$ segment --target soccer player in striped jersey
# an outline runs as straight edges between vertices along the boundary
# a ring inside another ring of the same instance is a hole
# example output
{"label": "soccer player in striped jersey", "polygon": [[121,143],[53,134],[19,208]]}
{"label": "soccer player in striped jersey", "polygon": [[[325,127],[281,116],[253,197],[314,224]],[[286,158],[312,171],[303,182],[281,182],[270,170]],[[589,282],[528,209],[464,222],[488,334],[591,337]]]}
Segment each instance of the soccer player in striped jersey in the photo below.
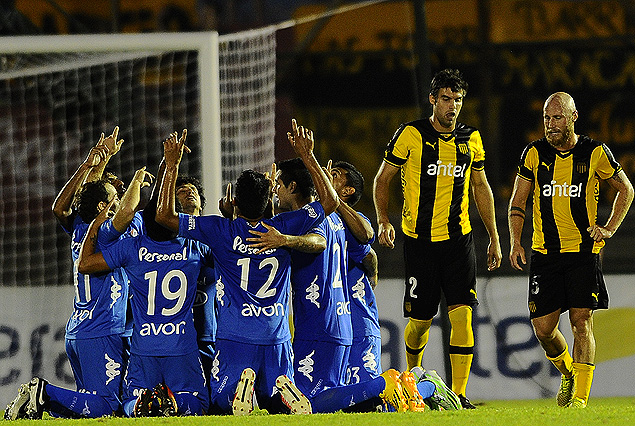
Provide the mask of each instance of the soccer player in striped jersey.
{"label": "soccer player in striped jersey", "polygon": [[[573,98],[568,93],[556,92],[547,99],[543,109],[544,137],[529,144],[522,153],[509,206],[510,262],[515,269],[522,270],[526,257],[521,241],[527,198],[533,195],[533,231],[531,261],[529,271],[529,311],[535,334],[549,359],[561,373],[561,385],[557,397],[558,406],[586,407],[594,371],[595,341],[593,331],[593,310],[608,308],[608,295],[602,273],[599,254],[607,239],[612,237],[626,215],[633,199],[633,188],[627,176],[606,145],[587,136],[576,134],[574,128],[578,115]],[[611,214],[602,226],[597,217],[600,179],[616,191]],[[558,328],[560,315],[568,310],[573,334],[573,348],[570,354],[566,340]]]}
{"label": "soccer player in striped jersey", "polygon": [[[329,214],[336,209],[339,201],[326,175],[313,155],[313,133],[292,121],[293,132],[288,134],[288,139],[309,170],[321,202],[312,202],[297,211],[283,213],[265,220],[265,210],[271,201],[273,182],[263,174],[248,170],[243,172],[236,183],[234,203],[237,217],[233,220],[218,216],[203,216],[177,215],[174,206],[174,187],[183,148],[180,144],[165,144],[166,172],[163,180],[157,218],[158,222],[185,237],[199,240],[211,246],[218,278],[217,287],[218,325],[216,339],[216,353],[212,370],[211,401],[220,412],[243,414],[253,410],[251,395],[255,390],[260,408],[273,408],[273,389],[281,389],[280,396],[293,412],[308,412],[307,399],[297,391],[298,401],[289,401],[290,394],[284,394],[292,386],[293,370],[288,313],[288,300],[290,289],[290,251],[282,249],[259,251],[246,243],[251,236],[249,230],[266,231],[266,226],[273,226],[288,234],[301,235],[318,225]],[[239,382],[244,385],[240,392],[236,393]]]}
{"label": "soccer player in striped jersey", "polygon": [[473,194],[479,213],[489,235],[487,267],[489,271],[499,268],[502,256],[495,218],[494,198],[484,170],[485,155],[480,133],[477,129],[457,121],[469,86],[458,70],[447,69],[437,73],[432,80],[429,98],[432,109],[432,116],[401,125],[387,146],[384,159],[374,180],[374,199],[378,225],[378,239],[381,245],[394,248],[395,230],[388,217],[389,185],[395,174],[400,173],[404,200],[402,215],[406,280],[404,303],[404,316],[410,318],[404,333],[408,369],[421,365],[424,349],[428,341],[429,330],[443,294],[447,302],[451,327],[449,349],[452,373],[452,389],[461,398],[464,408],[476,408],[466,397],[466,389],[473,356],[474,338],[472,327],[472,307],[478,304],[476,290],[476,259],[469,215],[469,192]]}

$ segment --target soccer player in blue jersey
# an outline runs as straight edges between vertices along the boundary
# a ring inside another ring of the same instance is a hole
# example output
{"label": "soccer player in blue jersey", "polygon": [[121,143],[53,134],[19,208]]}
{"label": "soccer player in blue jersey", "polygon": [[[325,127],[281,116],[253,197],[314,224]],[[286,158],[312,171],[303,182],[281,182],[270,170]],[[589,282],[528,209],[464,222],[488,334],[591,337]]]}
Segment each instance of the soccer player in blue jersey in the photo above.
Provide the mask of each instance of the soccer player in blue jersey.
{"label": "soccer player in blue jersey", "polygon": [[[350,304],[348,297],[346,230],[341,217],[346,217],[357,236],[367,241],[373,237],[372,228],[351,208],[343,205],[343,199],[350,199],[356,189],[349,185],[343,167],[332,171],[329,166],[326,171],[334,176],[333,184],[341,200],[337,212],[328,216],[322,227],[312,229],[309,234],[298,237],[289,237],[270,227],[266,233],[253,231],[254,237],[248,240],[261,250],[268,250],[283,246],[294,250],[292,272],[294,323],[295,380],[299,388],[309,396],[314,412],[333,412],[344,409],[354,411],[372,411],[385,400],[400,412],[410,408],[407,404],[408,398],[403,395],[404,384],[419,404],[412,407],[418,411],[423,411],[423,401],[412,378],[406,383],[402,383],[398,371],[390,370],[381,378],[376,367],[374,376],[356,374],[354,384],[345,387],[352,332]],[[279,163],[280,174],[276,190],[281,209],[297,209],[312,199],[312,186],[301,163],[294,159]],[[361,244],[350,235],[355,246],[352,253],[353,262],[361,263],[371,251],[369,244]],[[376,277],[376,263],[371,269],[371,276]],[[342,330],[346,331],[346,340],[342,339]],[[355,177],[363,180],[358,171]],[[433,385],[425,385],[431,390]]]}
{"label": "soccer player in blue jersey", "polygon": [[[131,343],[131,354],[124,382],[123,408],[126,415],[138,417],[142,416],[201,415],[208,409],[208,392],[199,356],[193,320],[192,310],[196,292],[196,282],[209,251],[208,247],[198,242],[179,237],[155,222],[156,200],[153,196],[143,211],[146,234],[121,240],[99,253],[94,253],[94,239],[101,215],[91,225],[80,255],[79,271],[92,272],[124,266],[129,275],[134,327]],[[139,187],[141,169],[136,175],[132,185]],[[169,139],[177,140],[174,133]],[[185,140],[185,132],[180,139]]]}
{"label": "soccer player in blue jersey", "polygon": [[[166,171],[162,185],[157,217],[158,222],[182,236],[199,240],[210,245],[219,277],[217,285],[218,326],[216,340],[216,354],[212,371],[211,398],[213,404],[221,413],[248,413],[252,410],[254,386],[260,408],[276,411],[272,389],[281,390],[278,394],[292,412],[310,412],[308,401],[295,387],[291,381],[293,377],[292,352],[288,319],[288,300],[290,288],[290,269],[291,257],[288,250],[278,249],[260,251],[246,244],[252,230],[266,231],[266,226],[274,226],[291,235],[303,234],[319,224],[323,219],[337,208],[338,200],[326,174],[313,155],[313,132],[292,121],[293,132],[287,134],[290,142],[307,167],[320,197],[320,202],[313,202],[298,211],[282,213],[270,219],[263,219],[272,195],[272,182],[263,174],[248,170],[242,172],[235,185],[234,205],[237,218],[233,220],[218,216],[193,216],[176,213],[174,191],[183,145],[165,142]],[[240,382],[240,392],[235,392]]]}
{"label": "soccer player in blue jersey", "polygon": [[377,256],[371,246],[375,236],[369,219],[352,208],[362,196],[364,182],[363,175],[351,164],[340,160],[331,169],[334,187],[341,201],[338,213],[344,222],[348,258],[347,285],[350,296],[350,306],[353,331],[353,339],[347,375],[347,383],[357,383],[378,377],[382,373],[381,364],[381,336],[376,302],[373,290],[377,283]]}
{"label": "soccer player in blue jersey", "polygon": [[[193,310],[195,326],[201,359],[206,378],[209,383],[212,361],[215,351],[216,317],[215,307],[216,287],[216,276],[213,267],[206,266],[198,278],[197,295]],[[196,216],[200,216],[206,204],[206,200],[201,182],[193,176],[178,176],[176,183],[176,201],[180,207],[177,211]]]}
{"label": "soccer player in blue jersey", "polygon": [[[74,310],[66,326],[66,351],[76,380],[77,392],[49,384],[43,378],[33,378],[30,383],[21,386],[18,395],[5,411],[5,419],[28,418],[41,418],[44,409],[56,417],[98,417],[120,411],[121,378],[124,371],[127,356],[126,311],[128,289],[126,274],[120,270],[103,274],[87,275],[77,272],[77,262],[80,246],[90,222],[101,212],[111,216],[118,202],[118,193],[110,181],[99,179],[105,174],[104,169],[111,157],[117,153],[123,141],[118,139],[118,127],[107,138],[102,134],[100,140],[57,196],[53,206],[53,212],[65,231],[72,235],[71,252],[74,267],[73,274],[75,286]],[[98,243],[99,250],[123,235],[130,223],[113,219],[104,224]],[[138,232],[141,226],[137,220],[129,232]]]}

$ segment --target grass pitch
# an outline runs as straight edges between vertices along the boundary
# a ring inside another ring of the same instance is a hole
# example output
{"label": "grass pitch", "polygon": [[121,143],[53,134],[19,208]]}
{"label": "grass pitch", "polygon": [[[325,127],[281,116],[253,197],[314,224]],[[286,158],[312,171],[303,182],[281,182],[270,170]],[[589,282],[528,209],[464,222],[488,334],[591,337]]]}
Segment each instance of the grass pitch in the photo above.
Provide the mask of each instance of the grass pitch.
{"label": "grass pitch", "polygon": [[[476,402],[478,409],[472,410],[414,413],[317,414],[306,416],[269,415],[264,411],[256,412],[247,417],[219,416],[129,419],[125,418],[107,418],[84,420],[75,420],[55,419],[47,417],[39,422],[51,423],[55,426],[75,425],[88,426],[92,424],[103,426],[136,425],[164,425],[189,426],[209,424],[223,426],[322,426],[396,426],[431,425],[435,426],[456,425],[467,426],[472,425],[503,426],[552,426],[577,425],[581,426],[596,425],[608,426],[613,425],[635,425],[635,397],[620,397],[618,398],[591,398],[589,406],[585,409],[565,409],[557,407],[554,399],[544,400],[516,400]],[[35,424],[31,420],[18,420],[13,424]]]}

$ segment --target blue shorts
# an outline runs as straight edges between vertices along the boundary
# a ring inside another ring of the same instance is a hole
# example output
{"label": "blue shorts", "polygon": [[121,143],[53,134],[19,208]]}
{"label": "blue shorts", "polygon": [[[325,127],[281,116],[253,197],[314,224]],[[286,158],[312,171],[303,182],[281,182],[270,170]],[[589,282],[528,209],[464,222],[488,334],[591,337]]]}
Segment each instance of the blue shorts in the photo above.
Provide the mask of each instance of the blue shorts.
{"label": "blue shorts", "polygon": [[347,372],[346,383],[348,385],[367,381],[378,377],[383,371],[381,365],[381,338],[376,336],[365,336],[358,339],[354,339],[351,347]]}
{"label": "blue shorts", "polygon": [[294,361],[295,381],[296,386],[310,399],[314,397],[327,388],[342,386],[346,384],[346,374],[351,346],[328,342],[300,340],[296,338],[293,343],[293,348],[295,357]]}
{"label": "blue shorts", "polygon": [[102,397],[106,400],[114,411],[118,410],[121,404],[120,398],[123,374],[125,370],[124,353],[124,339],[119,335],[111,335],[102,337],[89,339],[66,339],[65,343],[66,351],[75,378],[78,391],[86,391]]}
{"label": "blue shorts", "polygon": [[223,339],[216,339],[216,353],[212,364],[210,384],[211,400],[214,407],[214,412],[231,413],[232,409],[232,403],[242,371],[248,367],[253,369],[256,374],[255,389],[256,396],[260,408],[267,408],[271,401],[271,397],[276,386],[276,378],[281,375],[286,375],[293,381],[293,352],[290,341],[274,345],[258,345],[242,343]]}
{"label": "blue shorts", "polygon": [[131,354],[128,369],[124,381],[124,402],[126,403],[137,398],[142,389],[151,389],[161,382],[165,383],[174,394],[181,393],[188,393],[194,395],[201,403],[203,411],[207,411],[209,404],[209,394],[198,351],[196,350],[187,355],[175,356],[147,356]]}

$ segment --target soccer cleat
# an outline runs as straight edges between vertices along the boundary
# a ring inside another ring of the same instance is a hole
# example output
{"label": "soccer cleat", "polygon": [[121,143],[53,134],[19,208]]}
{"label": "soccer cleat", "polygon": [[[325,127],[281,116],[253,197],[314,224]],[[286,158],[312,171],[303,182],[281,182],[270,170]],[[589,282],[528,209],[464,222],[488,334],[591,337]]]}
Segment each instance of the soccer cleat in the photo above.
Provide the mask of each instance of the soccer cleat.
{"label": "soccer cleat", "polygon": [[157,411],[155,408],[156,404],[154,404],[154,393],[152,389],[143,389],[138,397],[134,407],[134,417],[146,417],[155,416]]}
{"label": "soccer cleat", "polygon": [[417,388],[415,376],[410,371],[403,371],[400,376],[399,379],[402,386],[403,394],[407,401],[408,409],[409,411],[418,412],[423,412],[425,409],[425,404],[423,399]]}
{"label": "soccer cleat", "polygon": [[560,388],[557,395],[556,399],[557,401],[557,405],[561,407],[566,407],[571,401],[573,397],[574,377],[573,375],[568,378],[562,374]]}
{"label": "soccer cleat", "polygon": [[566,406],[566,408],[586,408],[587,404],[585,401],[579,398],[575,397],[574,396]]}
{"label": "soccer cleat", "polygon": [[254,403],[253,398],[255,382],[255,374],[254,370],[250,368],[247,368],[243,370],[237,386],[235,395],[232,404],[232,411],[234,415],[241,416],[250,414],[254,408]]}
{"label": "soccer cleat", "polygon": [[416,378],[419,377],[419,381],[427,380],[431,382],[435,385],[435,390],[432,396],[424,400],[430,409],[439,411],[442,410],[459,410],[463,408],[459,397],[448,387],[435,370],[425,370],[420,367],[414,367],[411,371]]}
{"label": "soccer cleat", "polygon": [[393,369],[389,369],[382,373],[381,375],[385,380],[386,385],[380,396],[384,402],[389,404],[398,412],[404,412],[408,410],[408,404],[406,398],[404,397],[402,385],[401,385],[399,372]]}
{"label": "soccer cleat", "polygon": [[176,401],[172,392],[169,388],[165,383],[158,383],[153,390],[154,398],[157,403],[158,407],[158,416],[169,417],[177,415],[177,411],[178,409]]}
{"label": "soccer cleat", "polygon": [[29,400],[25,408],[27,418],[32,419],[41,419],[44,411],[48,403],[49,398],[46,392],[45,388],[48,383],[46,380],[36,377],[34,377],[29,383]]}
{"label": "soccer cleat", "polygon": [[462,395],[458,395],[461,405],[463,409],[476,409],[476,406],[472,404],[466,396]]}
{"label": "soccer cleat", "polygon": [[419,366],[414,366],[410,371],[413,375],[417,384],[422,381],[427,377],[425,377],[426,371],[423,367]]}
{"label": "soccer cleat", "polygon": [[8,405],[5,410],[4,417],[5,420],[14,420],[27,418],[26,413],[26,407],[30,397],[30,389],[29,384],[22,384],[19,388],[18,394]]}
{"label": "soccer cleat", "polygon": [[312,408],[309,400],[286,375],[280,375],[276,381],[276,386],[280,392],[282,401],[290,410],[291,414],[312,414]]}

